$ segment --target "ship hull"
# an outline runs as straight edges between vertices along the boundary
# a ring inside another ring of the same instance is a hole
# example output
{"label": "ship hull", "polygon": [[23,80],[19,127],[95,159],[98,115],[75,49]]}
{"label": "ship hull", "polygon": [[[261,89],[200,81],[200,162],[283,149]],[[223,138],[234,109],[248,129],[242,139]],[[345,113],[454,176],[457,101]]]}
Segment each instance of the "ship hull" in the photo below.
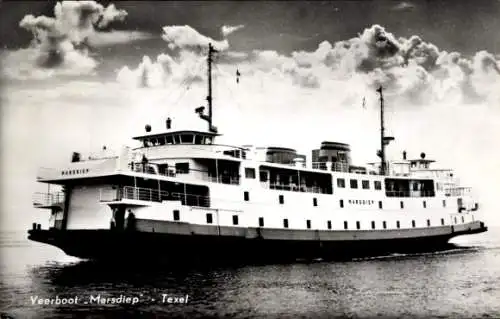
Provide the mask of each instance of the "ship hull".
{"label": "ship hull", "polygon": [[[241,228],[244,233],[232,232],[229,236],[227,230],[212,225],[204,234],[199,228],[197,232],[186,232],[178,222],[163,226],[170,232],[126,230],[52,230],[33,229],[28,231],[30,240],[47,244],[60,248],[68,255],[85,259],[102,260],[128,259],[133,260],[158,259],[174,262],[189,262],[195,260],[218,261],[251,261],[311,259],[321,258],[325,260],[332,260],[385,255],[393,253],[406,253],[429,252],[448,249],[454,245],[448,243],[450,239],[457,236],[484,232],[488,230],[481,221],[452,226],[433,227],[431,232],[427,229],[402,229],[395,232],[387,230],[347,231],[318,231]],[[190,229],[188,224],[184,228]]]}

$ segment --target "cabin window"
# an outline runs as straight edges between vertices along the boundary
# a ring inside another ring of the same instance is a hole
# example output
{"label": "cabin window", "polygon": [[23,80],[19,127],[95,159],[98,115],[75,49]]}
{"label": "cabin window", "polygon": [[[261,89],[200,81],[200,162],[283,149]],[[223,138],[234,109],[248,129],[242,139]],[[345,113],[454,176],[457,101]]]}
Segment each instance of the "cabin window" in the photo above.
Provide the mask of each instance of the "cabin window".
{"label": "cabin window", "polygon": [[383,221],[383,228],[386,229],[387,227],[386,221]]}
{"label": "cabin window", "polygon": [[245,177],[251,179],[255,179],[255,169],[253,168],[245,168]]}
{"label": "cabin window", "polygon": [[415,228],[416,226],[415,220],[412,220],[412,227]]}
{"label": "cabin window", "polygon": [[465,223],[464,216],[461,217],[462,223]]}
{"label": "cabin window", "polygon": [[212,144],[212,138],[210,137],[206,137],[205,140],[205,144],[209,145]]}
{"label": "cabin window", "polygon": [[375,229],[375,221],[372,221],[371,224],[371,228],[374,229]]}
{"label": "cabin window", "polygon": [[169,144],[173,144],[173,137],[169,135],[170,136],[166,136],[166,143]]}
{"label": "cabin window", "polygon": [[173,220],[175,221],[179,221],[180,219],[180,215],[179,210],[173,210]]}
{"label": "cabin window", "polygon": [[267,182],[268,180],[268,172],[266,171],[260,171],[260,181],[263,182]]}
{"label": "cabin window", "polygon": [[369,189],[369,181],[367,180],[362,180],[362,188],[365,189]]}
{"label": "cabin window", "polygon": [[176,163],[175,166],[177,175],[178,174],[188,174],[189,172],[189,163],[185,162],[183,163]]}
{"label": "cabin window", "polygon": [[431,225],[430,219],[427,219],[427,226],[430,227]]}
{"label": "cabin window", "polygon": [[206,216],[206,221],[208,224],[212,224],[213,222],[213,218],[211,213],[207,213]]}
{"label": "cabin window", "polygon": [[332,225],[331,221],[327,221],[327,227],[329,230],[332,229]]}
{"label": "cabin window", "polygon": [[374,181],[374,186],[375,190],[381,190],[382,188],[382,186],[381,181]]}
{"label": "cabin window", "polygon": [[454,223],[457,224],[458,222],[457,221],[457,217],[454,217]]}
{"label": "cabin window", "polygon": [[348,222],[346,221],[344,221],[344,229],[347,230],[348,228]]}
{"label": "cabin window", "polygon": [[345,188],[345,179],[342,178],[338,178],[337,181],[337,187],[341,188]]}
{"label": "cabin window", "polygon": [[250,192],[246,191],[244,193],[244,199],[245,201],[249,201],[249,193]]}
{"label": "cabin window", "polygon": [[283,219],[283,226],[284,228],[288,228],[289,227],[288,220],[289,219]]}
{"label": "cabin window", "polygon": [[442,203],[443,207],[446,207],[446,200],[442,200]]}
{"label": "cabin window", "polygon": [[283,195],[279,195],[279,202],[280,204],[284,204],[284,196]]}
{"label": "cabin window", "polygon": [[180,144],[180,139],[179,135],[175,135],[173,136],[174,140],[174,144]]}
{"label": "cabin window", "polygon": [[344,203],[343,199],[340,199],[339,202],[340,208],[344,208]]}
{"label": "cabin window", "polygon": [[307,229],[310,229],[311,227],[311,220],[307,220],[306,223]]}
{"label": "cabin window", "polygon": [[423,201],[423,208],[426,208],[427,207],[426,202],[427,201]]}
{"label": "cabin window", "polygon": [[382,201],[379,201],[378,203],[379,209],[382,209],[383,208]]}
{"label": "cabin window", "polygon": [[403,209],[404,207],[404,202],[402,201],[400,201],[400,208]]}
{"label": "cabin window", "polygon": [[264,218],[263,217],[259,217],[259,227],[264,227]]}
{"label": "cabin window", "polygon": [[195,144],[199,145],[202,144],[203,138],[203,136],[199,135],[195,135]]}
{"label": "cabin window", "polygon": [[445,222],[443,218],[441,220],[441,225],[443,225],[444,227],[445,223]]}
{"label": "cabin window", "polygon": [[238,215],[233,215],[232,217],[233,225],[238,225],[239,221],[238,219]]}
{"label": "cabin window", "polygon": [[181,143],[186,144],[193,144],[193,135],[191,134],[182,134],[180,135],[181,139]]}
{"label": "cabin window", "polygon": [[355,189],[359,188],[358,187],[358,181],[355,179],[351,179],[350,182],[350,188]]}
{"label": "cabin window", "polygon": [[396,226],[399,230],[400,226],[400,221],[397,221],[396,224]]}
{"label": "cabin window", "polygon": [[356,221],[356,228],[359,230],[361,228],[360,223],[360,221]]}
{"label": "cabin window", "polygon": [[313,198],[313,206],[318,206],[317,202],[317,198]]}

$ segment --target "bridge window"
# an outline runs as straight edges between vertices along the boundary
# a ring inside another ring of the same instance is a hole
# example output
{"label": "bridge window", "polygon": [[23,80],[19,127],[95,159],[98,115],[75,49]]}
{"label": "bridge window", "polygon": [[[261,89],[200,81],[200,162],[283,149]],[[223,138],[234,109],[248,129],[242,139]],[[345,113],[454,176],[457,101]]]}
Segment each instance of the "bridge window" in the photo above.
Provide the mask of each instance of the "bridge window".
{"label": "bridge window", "polygon": [[180,135],[181,141],[181,143],[186,144],[193,144],[193,136],[194,138],[193,134],[182,134]]}
{"label": "bridge window", "polygon": [[381,181],[374,181],[374,186],[375,190],[381,190],[382,188]]}
{"label": "bridge window", "polygon": [[355,179],[351,179],[350,182],[350,188],[355,189],[359,188],[358,187],[358,181]]}
{"label": "bridge window", "polygon": [[317,202],[317,198],[315,196],[313,199],[313,206],[318,206]]}
{"label": "bridge window", "polygon": [[213,218],[211,213],[207,213],[206,216],[206,220],[207,224],[212,224],[213,222]]}
{"label": "bridge window", "polygon": [[173,220],[175,221],[179,221],[180,219],[180,215],[179,210],[173,210]]}
{"label": "bridge window", "polygon": [[245,168],[245,177],[251,179],[255,179],[255,169],[253,168]]}
{"label": "bridge window", "polygon": [[308,229],[312,228],[311,227],[311,220],[307,220],[306,223]]}
{"label": "bridge window", "polygon": [[332,229],[332,225],[331,221],[327,221],[327,227],[329,230]]}
{"label": "bridge window", "polygon": [[356,228],[359,230],[361,228],[360,223],[360,221],[356,221]]}
{"label": "bridge window", "polygon": [[289,219],[284,219],[283,222],[283,226],[284,228],[288,228],[289,227],[288,220]]}
{"label": "bridge window", "polygon": [[244,193],[244,199],[245,201],[249,201],[249,193],[250,192],[246,191]]}
{"label": "bridge window", "polygon": [[346,221],[344,221],[344,229],[347,230],[348,228],[348,222]]}
{"label": "bridge window", "polygon": [[259,227],[264,227],[264,218],[263,217],[259,217]]}
{"label": "bridge window", "polygon": [[181,144],[180,140],[180,136],[179,135],[175,135],[173,136],[174,140],[174,144]]}
{"label": "bridge window", "polygon": [[344,208],[344,203],[343,199],[340,199],[339,202],[340,208]]}
{"label": "bridge window", "polygon": [[337,186],[340,188],[345,188],[345,179],[341,178],[338,178],[337,181]]}
{"label": "bridge window", "polygon": [[238,225],[239,222],[238,217],[237,215],[233,215],[232,218],[233,221],[233,225]]}
{"label": "bridge window", "polygon": [[203,140],[203,136],[199,135],[195,135],[195,144],[199,145],[202,144]]}
{"label": "bridge window", "polygon": [[176,173],[179,174],[188,174],[189,172],[189,164],[188,162],[184,162],[182,163],[176,163],[175,165]]}
{"label": "bridge window", "polygon": [[369,181],[367,180],[362,180],[362,188],[365,189],[369,189]]}

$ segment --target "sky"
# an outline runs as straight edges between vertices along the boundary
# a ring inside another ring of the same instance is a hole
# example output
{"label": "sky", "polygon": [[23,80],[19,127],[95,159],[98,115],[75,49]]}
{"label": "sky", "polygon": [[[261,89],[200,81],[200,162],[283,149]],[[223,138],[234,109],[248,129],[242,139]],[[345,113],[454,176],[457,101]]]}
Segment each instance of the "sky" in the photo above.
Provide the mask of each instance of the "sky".
{"label": "sky", "polygon": [[209,42],[217,49],[214,65],[214,123],[222,134],[219,143],[285,146],[307,155],[324,140],[350,143],[354,165],[377,161],[376,152],[379,146],[379,113],[376,87],[384,86],[387,134],[396,137],[387,149],[389,158],[399,159],[404,149],[413,158],[424,152],[441,168],[453,168],[463,184],[472,186],[481,203],[483,217],[489,224],[500,225],[499,208],[500,152],[498,146],[500,130],[500,0],[456,1],[225,1],[179,2],[9,1],[0,3],[1,96],[0,211],[2,229],[27,229],[34,220],[45,225],[49,213],[32,209],[32,193],[47,189],[35,181],[38,167],[56,167],[69,163],[73,151],[87,154],[99,151],[103,145],[117,150],[124,144],[134,146],[131,137],[142,134],[147,123],[154,130],[163,130],[165,118],[172,117],[172,128],[204,129],[206,125],[194,112],[195,108],[206,104],[206,54]]}

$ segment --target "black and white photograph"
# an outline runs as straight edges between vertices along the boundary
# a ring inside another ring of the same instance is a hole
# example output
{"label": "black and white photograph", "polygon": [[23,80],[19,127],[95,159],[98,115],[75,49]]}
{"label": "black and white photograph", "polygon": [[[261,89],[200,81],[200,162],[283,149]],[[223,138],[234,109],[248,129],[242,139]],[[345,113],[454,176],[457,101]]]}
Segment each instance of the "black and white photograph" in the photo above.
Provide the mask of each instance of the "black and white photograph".
{"label": "black and white photograph", "polygon": [[23,1],[0,1],[0,318],[35,318],[500,318],[500,0],[204,1]]}

